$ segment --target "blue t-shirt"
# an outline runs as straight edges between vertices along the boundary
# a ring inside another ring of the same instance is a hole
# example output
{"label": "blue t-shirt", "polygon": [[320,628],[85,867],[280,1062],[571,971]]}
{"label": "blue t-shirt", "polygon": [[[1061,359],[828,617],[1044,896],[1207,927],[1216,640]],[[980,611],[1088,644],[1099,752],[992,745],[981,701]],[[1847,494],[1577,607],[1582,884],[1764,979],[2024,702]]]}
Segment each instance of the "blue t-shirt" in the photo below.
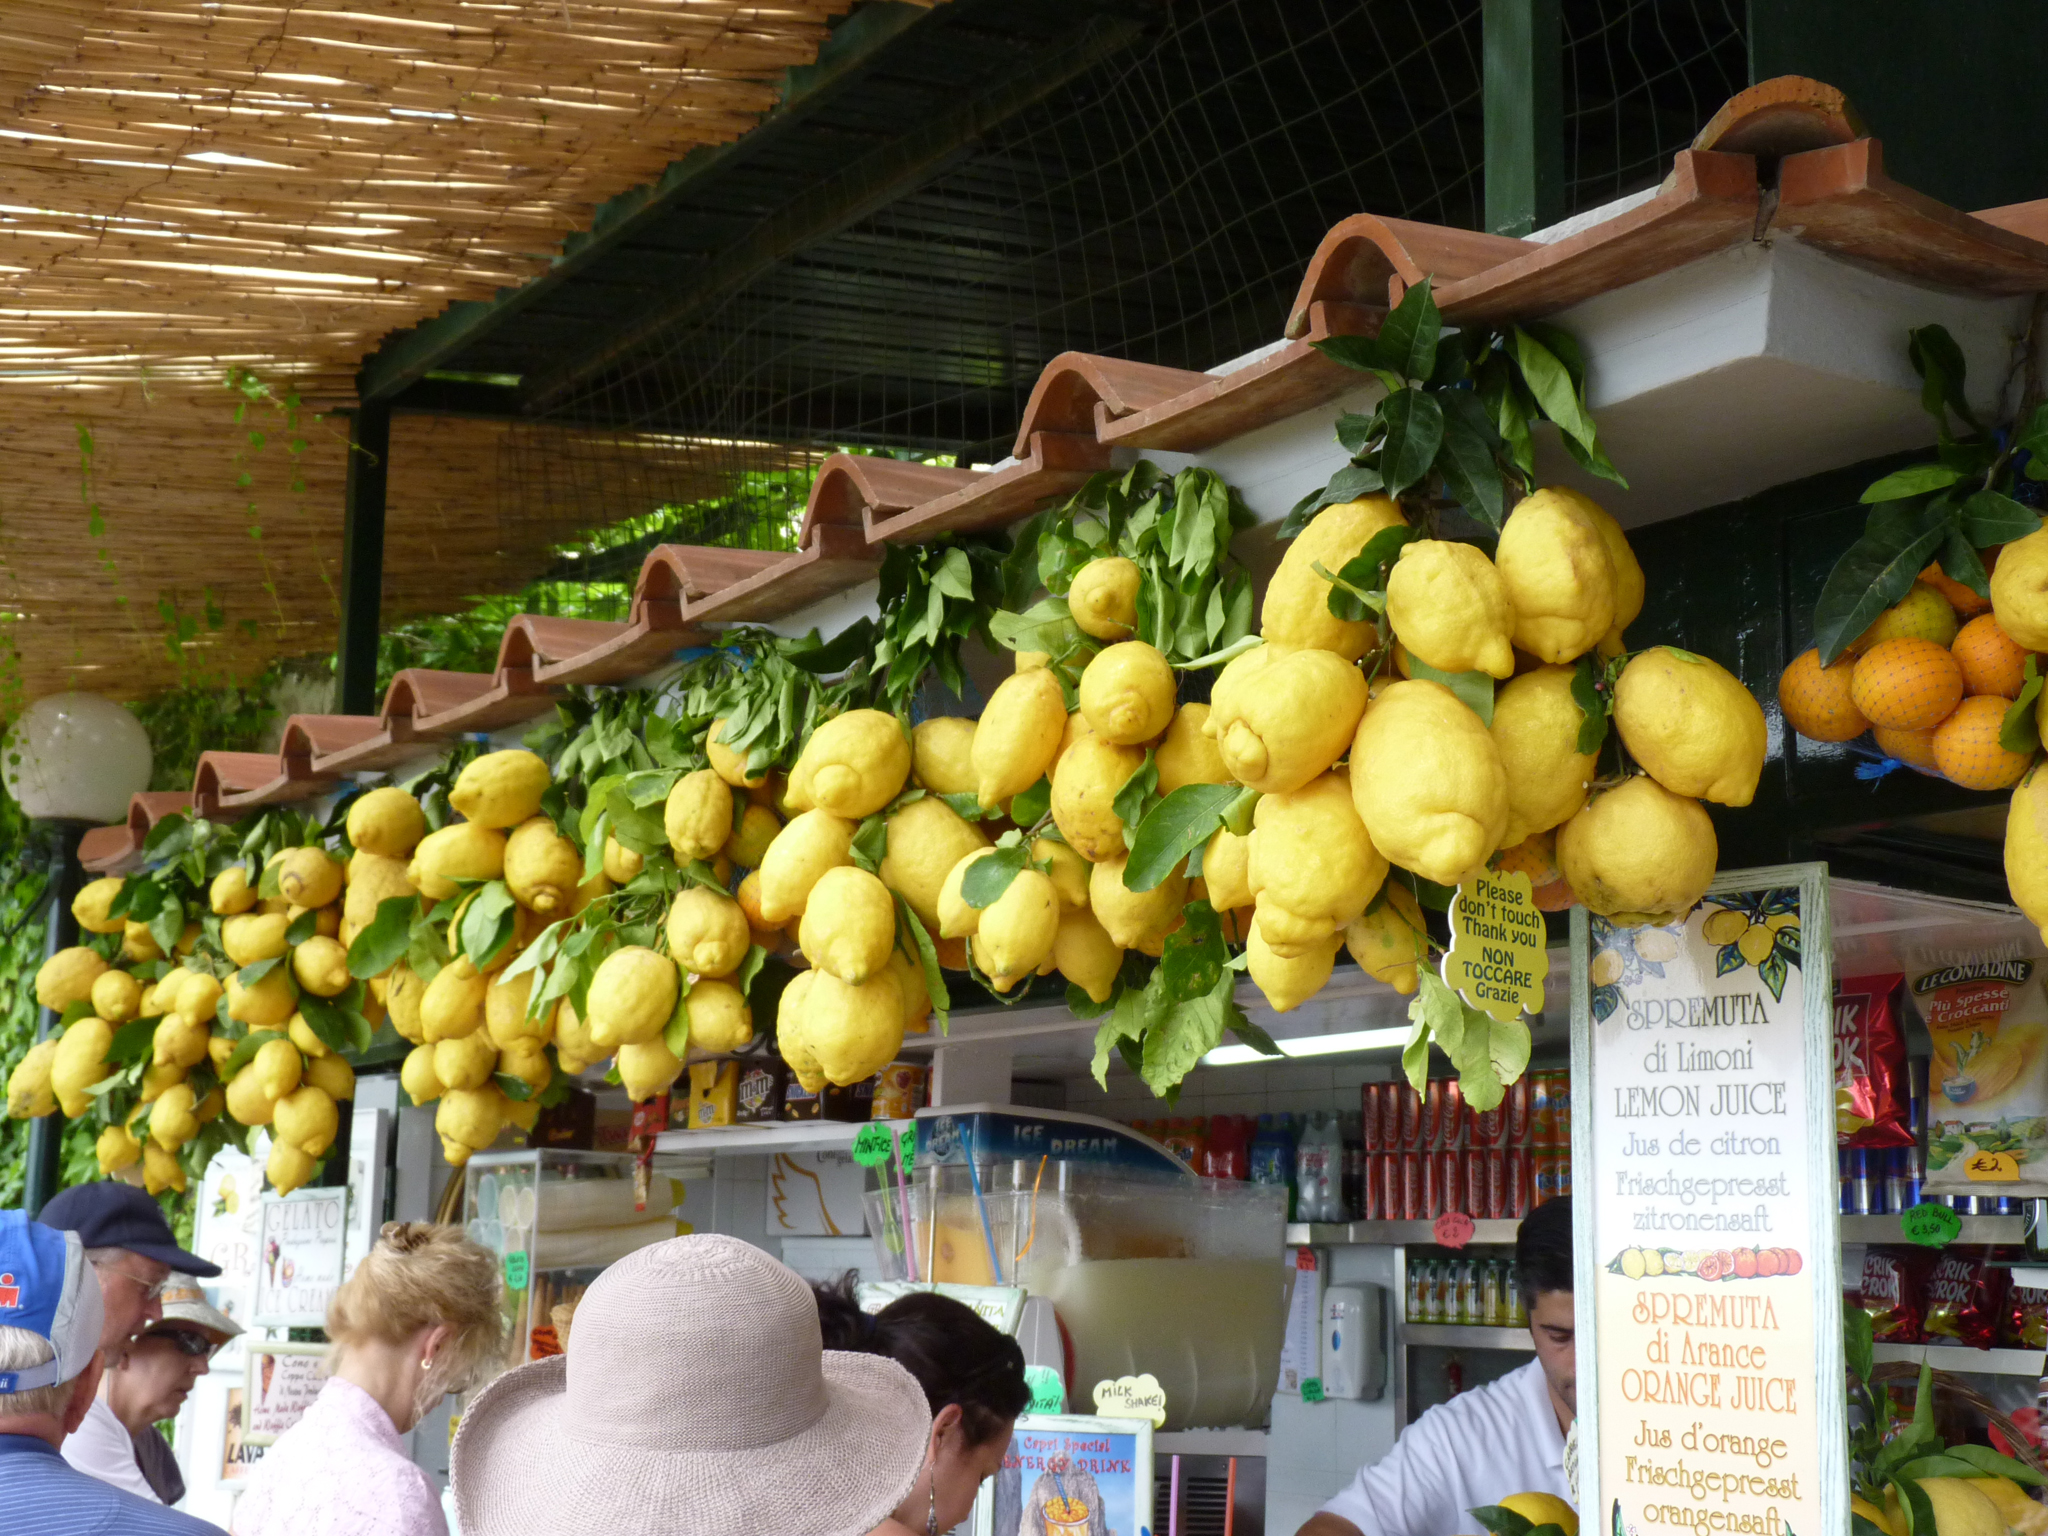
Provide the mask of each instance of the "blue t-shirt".
{"label": "blue t-shirt", "polygon": [[0,1509],[5,1509],[7,1536],[181,1536],[224,1536],[218,1527],[114,1487],[71,1467],[48,1441],[30,1435],[0,1434]]}

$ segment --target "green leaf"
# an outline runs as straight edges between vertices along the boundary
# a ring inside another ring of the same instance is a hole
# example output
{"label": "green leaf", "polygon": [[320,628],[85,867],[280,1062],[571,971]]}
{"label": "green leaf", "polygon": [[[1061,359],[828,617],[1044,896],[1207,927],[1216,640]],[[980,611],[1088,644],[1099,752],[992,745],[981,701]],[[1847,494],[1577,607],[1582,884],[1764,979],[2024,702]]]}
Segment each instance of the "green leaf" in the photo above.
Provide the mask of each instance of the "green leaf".
{"label": "green leaf", "polygon": [[1989,597],[1988,574],[1976,549],[1960,526],[1951,526],[1946,533],[1938,558],[1943,572],[1984,599]]}
{"label": "green leaf", "polygon": [[166,892],[160,911],[147,923],[150,935],[165,955],[171,954],[182,937],[185,923],[185,913],[182,900],[176,895]]}
{"label": "green leaf", "polygon": [[1299,500],[1279,526],[1278,539],[1286,541],[1298,536],[1321,510],[1329,506],[1347,503],[1384,490],[1384,480],[1376,467],[1352,465],[1338,470],[1323,487]]}
{"label": "green leaf", "polygon": [[1128,777],[1113,798],[1112,808],[1123,824],[1127,848],[1156,796],[1158,776],[1154,750],[1148,748],[1141,766]]}
{"label": "green leaf", "polygon": [[462,951],[479,971],[485,970],[512,938],[516,921],[516,905],[507,885],[502,880],[485,883],[469,900],[461,915],[457,935]]}
{"label": "green leaf", "polygon": [[1141,1075],[1155,1093],[1163,1096],[1175,1089],[1203,1055],[1220,1045],[1225,1030],[1244,1015],[1232,997],[1235,973],[1226,971],[1211,990],[1174,1006],[1144,1035]]}
{"label": "green leaf", "polygon": [[1127,986],[1118,997],[1109,1015],[1098,1028],[1095,1049],[1091,1063],[1091,1071],[1099,1085],[1105,1087],[1110,1050],[1121,1049],[1124,1042],[1141,1041],[1149,1023],[1151,1006],[1146,989]]}
{"label": "green leaf", "polygon": [[1177,670],[1199,670],[1223,665],[1266,642],[1257,634],[1246,633],[1239,636],[1228,644],[1216,650],[1186,660],[1172,663]]}
{"label": "green leaf", "polygon": [[1199,783],[1184,785],[1159,801],[1137,826],[1123,876],[1126,889],[1145,892],[1156,888],[1195,848],[1205,844],[1222,825],[1225,812],[1247,792],[1234,783],[1213,784]]}
{"label": "green leaf", "polygon": [[1000,847],[969,865],[961,883],[961,898],[971,907],[982,911],[994,904],[1007,890],[1017,875],[1029,864],[1029,849],[1020,843],[1009,847]]}
{"label": "green leaf", "polygon": [[1386,355],[1377,338],[1338,336],[1310,343],[1317,350],[1341,366],[1376,375],[1389,390],[1399,388],[1404,381],[1388,364]]}
{"label": "green leaf", "polygon": [[295,946],[304,943],[315,935],[317,928],[317,912],[308,908],[290,923],[285,934],[288,944]]}
{"label": "green leaf", "polygon": [[897,931],[899,944],[908,936],[910,942],[905,951],[920,963],[940,1033],[945,1034],[952,1003],[949,990],[937,958],[936,947],[921,920],[900,894],[893,892],[898,920]]}
{"label": "green leaf", "polygon": [[1892,501],[1875,507],[1869,517],[1864,534],[1837,560],[1814,607],[1814,631],[1822,665],[1830,665],[1889,607],[1901,599],[1947,535],[1947,509],[1938,503],[1926,507]]}
{"label": "green leaf", "polygon": [[1858,499],[1866,505],[1921,496],[1954,484],[1963,478],[1960,471],[1939,463],[1924,463],[1907,467],[1885,476],[1865,489]]}
{"label": "green leaf", "polygon": [[394,897],[381,901],[371,923],[356,935],[349,948],[348,961],[351,976],[363,980],[384,974],[402,959],[410,942],[412,926],[419,909],[419,897]]}
{"label": "green leaf", "polygon": [[937,797],[965,820],[972,821],[997,818],[1003,814],[1000,808],[982,809],[976,794],[970,790],[948,794],[942,794]]}
{"label": "green leaf", "polygon": [[858,867],[872,874],[878,872],[882,860],[886,857],[888,833],[887,822],[881,814],[866,817],[858,827],[851,843],[851,857]]}
{"label": "green leaf", "polygon": [[1469,1511],[1477,1522],[1493,1536],[1528,1536],[1535,1529],[1531,1521],[1517,1512],[1502,1506],[1482,1506]]}
{"label": "green leaf", "polygon": [[1999,739],[2001,747],[2009,752],[2031,755],[2041,744],[2037,718],[2036,703],[2042,693],[2043,681],[2038,669],[2037,658],[2030,653],[2025,659],[2024,674],[2025,680],[2020,692],[2003,716]]}
{"label": "green leaf", "polygon": [[267,1041],[281,1037],[273,1031],[257,1031],[244,1036],[237,1044],[220,1069],[220,1079],[224,1084],[230,1081]]}
{"label": "green leaf", "polygon": [[2027,1486],[2048,1486],[2048,1477],[2011,1457],[2003,1455],[1986,1446],[1970,1444],[1957,1444],[1949,1447],[1946,1453],[1949,1457],[1969,1464],[1974,1470],[1960,1475],[1971,1476],[1999,1476]]}
{"label": "green leaf", "polygon": [[1600,673],[1591,656],[1580,657],[1576,667],[1571,689],[1573,700],[1581,709],[1582,719],[1576,743],[1576,751],[1582,755],[1597,754],[1604,743],[1608,732],[1610,712],[1607,697],[1599,687]]}
{"label": "green leaf", "polygon": [[1433,395],[1418,389],[1403,389],[1389,396],[1379,410],[1387,431],[1378,462],[1389,494],[1395,496],[1427,477],[1444,437],[1444,414]]}
{"label": "green leaf", "polygon": [[[1334,617],[1345,622],[1364,622],[1372,619],[1384,611],[1385,601],[1384,591],[1370,590],[1347,580],[1341,572],[1331,572],[1319,559],[1311,562],[1312,572],[1332,585],[1326,600],[1327,611]],[[1346,569],[1363,564],[1354,560]]]}
{"label": "green leaf", "polygon": [[751,945],[745,957],[730,978],[733,985],[744,994],[760,974],[769,953],[762,945]]}
{"label": "green leaf", "polygon": [[533,1091],[531,1085],[519,1078],[505,1072],[493,1072],[493,1080],[506,1097],[515,1101],[524,1102],[532,1099]]}
{"label": "green leaf", "polygon": [[1442,319],[1432,294],[1430,278],[1425,275],[1420,282],[1410,287],[1399,302],[1383,319],[1375,342],[1381,366],[1408,380],[1426,380],[1434,372]]}
{"label": "green leaf", "polygon": [[253,986],[262,980],[285,963],[285,957],[274,957],[255,962],[240,969],[236,974],[235,980],[245,989]]}
{"label": "green leaf", "polygon": [[1510,331],[1510,346],[1515,363],[1539,410],[1567,437],[1589,451],[1597,446],[1597,432],[1594,422],[1584,408],[1577,388],[1563,362],[1525,327],[1515,326]]}
{"label": "green leaf", "polygon": [[1849,1370],[1859,1383],[1867,1384],[1874,1370],[1874,1327],[1869,1313],[1860,1307],[1846,1307],[1844,1311],[1844,1330],[1845,1362]]}
{"label": "green leaf", "polygon": [[148,1056],[151,1052],[155,1029],[160,1020],[157,1016],[133,1019],[114,1031],[104,1058],[110,1063],[124,1066]]}
{"label": "green leaf", "polygon": [[1495,679],[1483,672],[1449,673],[1430,667],[1411,652],[1408,656],[1408,669],[1413,678],[1435,682],[1445,687],[1476,713],[1487,726],[1491,727],[1494,709]]}
{"label": "green leaf", "polygon": [[1048,778],[1042,777],[1039,781],[1012,799],[1010,807],[1010,818],[1017,826],[1027,828],[1033,826],[1048,814],[1050,807],[1051,786]]}
{"label": "green leaf", "polygon": [[1973,547],[1980,548],[2016,541],[2038,531],[2042,525],[2039,514],[2008,496],[1992,490],[1978,490],[1963,502],[1960,530]]}
{"label": "green leaf", "polygon": [[347,1055],[360,1052],[368,1047],[371,1033],[366,1022],[356,1015],[340,1007],[332,1000],[320,998],[307,991],[299,999],[299,1012],[320,1042],[338,1054]]}
{"label": "green leaf", "polygon": [[1922,406],[1939,424],[1943,436],[1947,435],[1944,406],[1974,431],[1982,431],[1981,426],[1968,404],[1965,393],[1966,363],[1960,347],[1941,325],[1930,325],[1909,331],[1909,360],[1923,380]]}
{"label": "green leaf", "polygon": [[1443,413],[1443,440],[1434,464],[1448,491],[1472,517],[1496,531],[1501,527],[1505,510],[1505,485],[1496,457],[1502,447],[1491,417],[1475,391],[1447,390],[1435,396]]}

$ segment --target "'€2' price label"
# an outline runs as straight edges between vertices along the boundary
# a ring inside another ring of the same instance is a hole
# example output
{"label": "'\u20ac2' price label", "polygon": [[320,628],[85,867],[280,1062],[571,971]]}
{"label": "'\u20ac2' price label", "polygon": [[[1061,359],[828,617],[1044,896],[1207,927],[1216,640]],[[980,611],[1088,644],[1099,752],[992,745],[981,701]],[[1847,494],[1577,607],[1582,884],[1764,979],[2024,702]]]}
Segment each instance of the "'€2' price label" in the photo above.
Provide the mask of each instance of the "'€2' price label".
{"label": "'\u20ac2' price label", "polygon": [[1966,1179],[1973,1182],[2017,1182],[2020,1177],[2020,1167],[2016,1156],[2010,1153],[1997,1153],[1977,1152],[1965,1162]]}

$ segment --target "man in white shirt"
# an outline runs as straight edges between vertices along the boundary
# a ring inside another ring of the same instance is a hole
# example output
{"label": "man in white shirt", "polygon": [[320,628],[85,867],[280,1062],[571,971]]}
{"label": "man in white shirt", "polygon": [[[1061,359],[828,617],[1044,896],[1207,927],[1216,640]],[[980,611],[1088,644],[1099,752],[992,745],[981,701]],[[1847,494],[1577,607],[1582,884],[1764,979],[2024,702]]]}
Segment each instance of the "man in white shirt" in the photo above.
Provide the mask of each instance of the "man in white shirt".
{"label": "man in white shirt", "polygon": [[1353,1482],[1305,1523],[1297,1536],[1455,1536],[1480,1529],[1468,1511],[1522,1492],[1545,1492],[1571,1502],[1563,1461],[1565,1435],[1576,1414],[1571,1214],[1568,1197],[1541,1204],[1520,1224],[1516,1255],[1517,1280],[1528,1314],[1537,1359],[1496,1381],[1429,1409],[1402,1433],[1388,1456],[1360,1470]]}

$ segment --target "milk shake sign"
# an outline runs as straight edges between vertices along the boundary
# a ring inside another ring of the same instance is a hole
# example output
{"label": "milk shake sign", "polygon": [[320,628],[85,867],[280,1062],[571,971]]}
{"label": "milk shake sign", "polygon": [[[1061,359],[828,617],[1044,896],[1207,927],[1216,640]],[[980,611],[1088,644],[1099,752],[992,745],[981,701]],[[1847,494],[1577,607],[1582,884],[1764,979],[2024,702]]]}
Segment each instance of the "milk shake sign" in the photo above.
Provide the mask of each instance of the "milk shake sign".
{"label": "milk shake sign", "polygon": [[1832,1054],[1826,957],[1803,948],[1805,894],[1794,870],[1791,882],[1719,892],[1678,922],[1629,928],[1579,915],[1574,1059],[1587,1061],[1574,1162],[1585,1159],[1577,1212],[1582,1330],[1594,1336],[1590,1382],[1596,1433],[1599,1531],[1629,1536],[1679,1531],[1747,1536],[1802,1536],[1843,1527],[1845,1471],[1825,1447],[1841,1445],[1839,1338],[1838,1260],[1817,1229],[1832,1226],[1834,1180],[1812,1166],[1823,1141],[1832,1173]]}

